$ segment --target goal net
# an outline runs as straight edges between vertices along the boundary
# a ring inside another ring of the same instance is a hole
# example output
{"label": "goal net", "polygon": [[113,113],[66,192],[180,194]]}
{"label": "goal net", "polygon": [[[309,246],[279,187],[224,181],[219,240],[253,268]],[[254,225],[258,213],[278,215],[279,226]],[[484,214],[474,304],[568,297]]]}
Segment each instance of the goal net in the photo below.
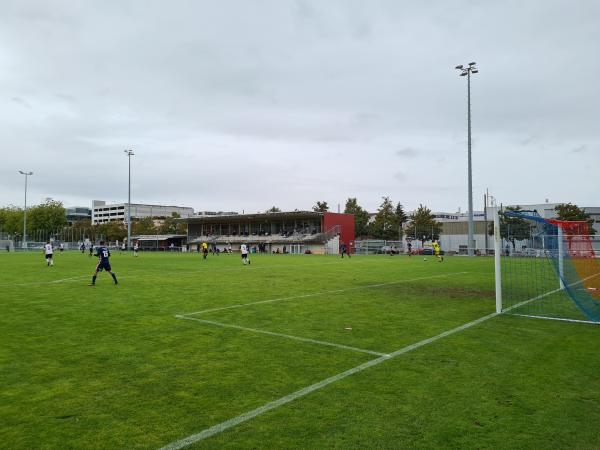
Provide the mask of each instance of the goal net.
{"label": "goal net", "polygon": [[496,221],[499,226],[495,227],[496,239],[496,251],[499,255],[500,263],[496,265],[497,306],[501,312],[542,318],[600,323],[600,265],[593,248],[590,238],[589,226],[587,222],[562,221],[541,218],[535,211],[514,211],[506,210],[499,213]]}

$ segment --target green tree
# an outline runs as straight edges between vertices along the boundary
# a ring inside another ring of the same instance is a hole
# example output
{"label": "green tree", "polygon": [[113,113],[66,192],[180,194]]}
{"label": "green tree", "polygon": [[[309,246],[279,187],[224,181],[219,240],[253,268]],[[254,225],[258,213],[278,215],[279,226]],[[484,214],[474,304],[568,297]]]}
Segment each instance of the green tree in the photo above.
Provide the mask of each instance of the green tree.
{"label": "green tree", "polygon": [[344,213],[350,214],[354,214],[355,224],[355,235],[358,239],[358,237],[364,237],[368,235],[368,229],[369,213],[360,206],[357,202],[357,198],[348,198],[345,205]]}
{"label": "green tree", "polygon": [[398,222],[393,205],[389,197],[382,197],[383,201],[378,210],[370,227],[370,233],[374,238],[386,240],[397,239],[398,237]]}
{"label": "green tree", "polygon": [[91,219],[83,219],[85,220],[80,220],[73,223],[71,227],[72,232],[72,236],[74,236],[74,239],[83,241],[86,237],[90,239],[95,239],[95,228],[91,224]]}
{"label": "green tree", "polygon": [[403,233],[402,225],[409,219],[408,215],[405,212],[401,203],[399,201],[396,207],[395,213],[398,223],[398,239],[402,239]]}
{"label": "green tree", "polygon": [[410,222],[406,229],[407,238],[416,239],[421,241],[423,246],[426,241],[430,241],[439,239],[442,229],[442,225],[436,221],[434,216],[429,208],[420,204],[418,209],[410,216]]}
{"label": "green tree", "polygon": [[593,227],[594,221],[588,213],[583,209],[569,202],[570,203],[556,205],[555,210],[558,220],[569,221],[584,221],[588,223],[589,235],[595,235],[596,231]]}
{"label": "green tree", "polygon": [[95,232],[95,236],[101,236],[108,241],[114,241],[118,240],[121,241],[125,240],[127,234],[127,230],[123,223],[118,221],[113,221],[97,225],[94,230]]}
{"label": "green tree", "polygon": [[158,233],[161,234],[176,234],[177,232],[177,223],[174,217],[167,217],[163,222],[158,228]]}
{"label": "green tree", "polygon": [[[524,219],[503,214],[500,214],[500,233],[501,237],[511,243],[514,251],[516,248],[516,241],[525,240],[531,238],[531,225]],[[520,206],[514,207],[507,207],[506,211],[518,212],[522,210]],[[494,235],[494,225],[492,221],[489,227],[489,234]]]}
{"label": "green tree", "polygon": [[28,234],[31,231],[38,231],[47,234],[56,232],[69,224],[68,223],[66,218],[65,209],[60,201],[49,200],[44,203],[34,206],[28,210],[27,217]]}
{"label": "green tree", "polygon": [[275,206],[272,206],[272,207],[264,212],[269,213],[276,213],[281,212],[281,209]]}
{"label": "green tree", "polygon": [[6,207],[0,208],[0,231],[10,234],[22,234],[23,230],[23,209],[13,206],[8,206]]}
{"label": "green tree", "polygon": [[152,235],[158,233],[152,217],[145,217],[136,222],[132,222],[132,234],[139,235]]}
{"label": "green tree", "polygon": [[317,201],[315,205],[313,207],[313,211],[318,212],[325,212],[329,211],[329,207],[326,201],[320,202],[321,201]]}

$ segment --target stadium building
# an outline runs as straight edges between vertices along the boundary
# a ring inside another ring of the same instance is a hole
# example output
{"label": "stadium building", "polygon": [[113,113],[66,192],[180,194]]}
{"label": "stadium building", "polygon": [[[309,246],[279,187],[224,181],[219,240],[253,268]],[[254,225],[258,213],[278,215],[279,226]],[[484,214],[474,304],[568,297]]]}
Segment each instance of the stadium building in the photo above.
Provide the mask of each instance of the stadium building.
{"label": "stadium building", "polygon": [[293,253],[338,254],[341,242],[348,245],[351,251],[354,247],[355,236],[354,215],[347,214],[307,211],[285,212],[188,217],[179,220],[188,224],[187,242],[190,250],[195,250],[203,242],[214,244],[222,251],[230,246],[233,251],[238,251],[242,243],[248,244],[253,251],[264,251],[270,253]]}
{"label": "stadium building", "polygon": [[91,220],[92,212],[91,208],[85,207],[67,207],[65,211],[67,222],[71,225],[76,222],[83,220]]}
{"label": "stadium building", "polygon": [[[173,213],[177,213],[182,218],[193,216],[194,212],[193,208],[189,207],[170,206],[145,204],[131,203],[131,220],[137,220],[149,217],[171,217]],[[127,218],[128,203],[108,204],[104,201],[97,200],[93,200],[92,205],[91,221],[93,225],[116,221],[125,222]]]}

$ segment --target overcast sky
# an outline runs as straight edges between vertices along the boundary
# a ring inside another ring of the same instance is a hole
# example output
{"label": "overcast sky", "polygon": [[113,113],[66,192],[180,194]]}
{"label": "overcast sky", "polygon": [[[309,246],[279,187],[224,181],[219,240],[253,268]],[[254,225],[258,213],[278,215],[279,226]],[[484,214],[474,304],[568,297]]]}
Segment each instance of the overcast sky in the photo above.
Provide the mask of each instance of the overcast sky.
{"label": "overcast sky", "polygon": [[437,212],[467,209],[467,81],[453,67],[476,60],[480,72],[472,77],[472,124],[475,209],[481,209],[486,187],[504,204],[571,201],[582,206],[600,206],[600,1],[437,1],[422,2],[365,0],[115,1],[51,1],[3,0],[0,21],[0,205],[23,205],[24,178],[18,170],[32,170],[27,202],[38,203],[48,196],[70,206],[90,206],[92,199],[120,202],[127,200],[127,158],[122,150],[132,147],[132,202],[172,204],[203,210],[263,211],[274,205],[286,210],[310,209],[318,199],[327,201],[334,210],[349,197],[357,197],[360,205],[374,212],[384,195],[412,210],[421,202]]}

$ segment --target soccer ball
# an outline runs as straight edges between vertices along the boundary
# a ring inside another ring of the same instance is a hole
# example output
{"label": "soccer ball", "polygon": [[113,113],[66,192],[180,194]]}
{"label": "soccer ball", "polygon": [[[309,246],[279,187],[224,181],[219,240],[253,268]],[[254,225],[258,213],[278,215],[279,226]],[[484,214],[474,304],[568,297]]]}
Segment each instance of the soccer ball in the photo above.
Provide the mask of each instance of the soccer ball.
{"label": "soccer ball", "polygon": [[423,258],[424,261],[427,261],[427,258]]}

